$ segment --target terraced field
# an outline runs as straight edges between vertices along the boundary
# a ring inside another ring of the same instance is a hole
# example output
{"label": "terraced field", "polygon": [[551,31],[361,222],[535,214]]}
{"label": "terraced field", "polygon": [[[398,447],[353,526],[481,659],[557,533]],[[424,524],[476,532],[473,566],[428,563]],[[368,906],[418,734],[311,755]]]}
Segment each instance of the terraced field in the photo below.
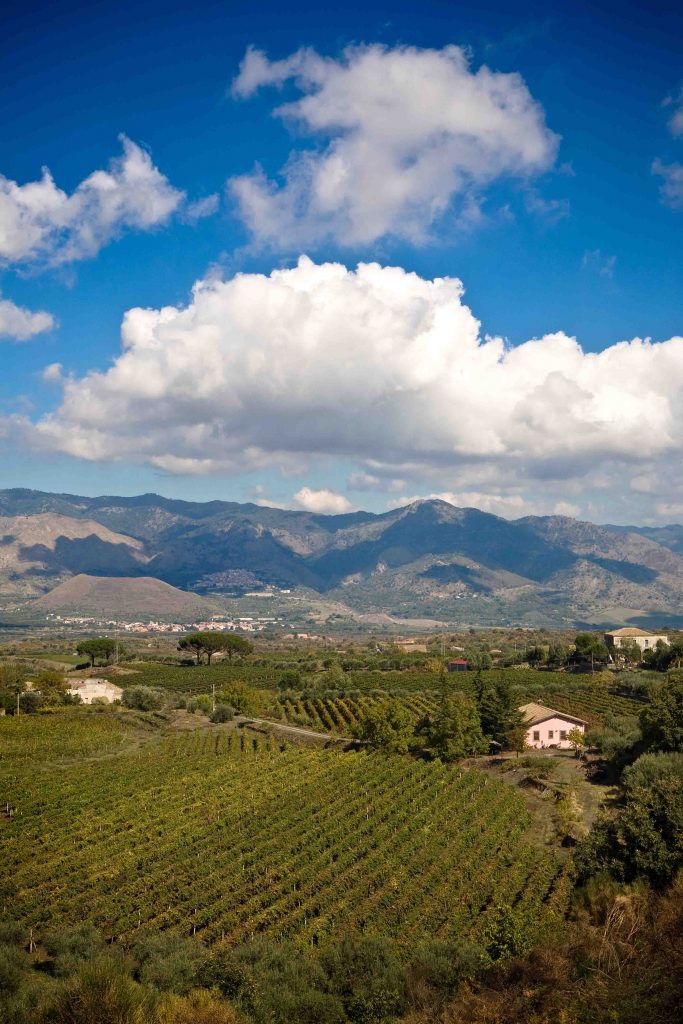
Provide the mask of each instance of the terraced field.
{"label": "terraced field", "polygon": [[[429,936],[482,935],[505,907],[529,928],[564,909],[567,880],[556,857],[529,841],[529,817],[519,793],[483,773],[393,756],[278,746],[235,730],[206,730],[186,735],[155,736],[134,751],[103,759],[57,764],[65,741],[88,757],[93,751],[81,735],[94,721],[73,716],[0,721],[0,806],[10,805],[15,813],[0,817],[0,916],[13,917],[38,936],[51,926],[90,920],[114,941],[126,941],[145,929],[169,930],[213,942],[223,937],[235,942],[261,933],[315,946],[349,929],[390,934],[405,946]],[[109,751],[117,730],[105,730],[100,739]]]}

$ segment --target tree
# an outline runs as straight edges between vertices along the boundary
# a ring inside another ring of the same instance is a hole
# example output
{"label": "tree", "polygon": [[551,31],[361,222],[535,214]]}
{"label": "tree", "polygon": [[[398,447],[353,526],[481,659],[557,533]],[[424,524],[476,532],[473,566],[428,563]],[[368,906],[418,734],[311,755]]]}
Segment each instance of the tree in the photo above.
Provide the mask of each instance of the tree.
{"label": "tree", "polygon": [[491,668],[492,660],[488,651],[480,648],[470,648],[465,651],[464,657],[468,664],[469,669],[478,673]]}
{"label": "tree", "polygon": [[523,726],[523,716],[517,704],[517,700],[507,679],[501,678],[497,682],[487,684],[479,688],[477,695],[477,702],[483,733],[491,739],[500,742],[505,742],[506,735]]}
{"label": "tree", "polygon": [[666,684],[657,690],[652,696],[650,705],[641,712],[640,719],[645,747],[649,750],[667,752],[683,751],[683,682],[676,682],[672,684]]}
{"label": "tree", "polygon": [[14,713],[17,707],[17,698],[26,691],[26,671],[22,666],[9,662],[0,665],[0,708],[9,713]]}
{"label": "tree", "polygon": [[413,733],[411,716],[407,712],[398,702],[394,701],[387,704],[378,704],[367,711],[353,730],[355,737],[374,748],[397,753],[404,753],[408,751]]}
{"label": "tree", "polygon": [[575,650],[571,660],[581,663],[590,662],[592,669],[596,663],[601,664],[605,664],[610,658],[609,652],[605,644],[597,633],[584,632],[577,635],[575,639]]}
{"label": "tree", "polygon": [[227,654],[229,662],[232,663],[232,659],[234,655],[243,656],[249,654],[253,651],[253,644],[240,635],[229,633],[231,634],[224,634],[220,637],[222,642],[220,648]]}
{"label": "tree", "polygon": [[623,771],[624,806],[612,816],[603,813],[576,857],[581,878],[585,878],[605,869],[622,881],[630,882],[641,877],[656,886],[666,885],[683,866],[683,753],[654,753],[643,755]]}
{"label": "tree", "polygon": [[569,650],[564,644],[554,643],[549,645],[547,660],[549,667],[558,668],[566,664],[569,654]]}
{"label": "tree", "polygon": [[69,688],[69,684],[61,673],[47,670],[39,672],[31,681],[33,690],[38,692],[42,695],[44,703],[49,705],[58,704],[62,702]]}
{"label": "tree", "polygon": [[84,655],[90,659],[91,667],[95,666],[96,659],[99,658],[103,661],[109,662],[116,652],[121,653],[119,642],[111,638],[105,637],[99,637],[82,641],[77,644],[76,650],[79,655]]}
{"label": "tree", "polygon": [[206,657],[206,663],[210,664],[213,655],[220,651],[226,652],[230,664],[235,654],[247,654],[253,650],[253,645],[244,638],[235,634],[210,631],[198,631],[181,639],[178,644],[178,649],[182,651],[187,650],[192,652],[196,657],[198,666],[202,662],[202,658]]}
{"label": "tree", "polygon": [[578,726],[574,726],[569,732],[567,738],[571,745],[577,757],[579,756],[581,750],[585,745],[585,737],[583,732]]}
{"label": "tree", "polygon": [[627,640],[622,643],[618,649],[618,658],[627,666],[639,665],[643,658],[643,653],[635,640]]}
{"label": "tree", "polygon": [[480,718],[475,703],[462,693],[454,693],[450,695],[442,694],[436,714],[423,720],[418,729],[418,734],[425,735],[427,748],[436,757],[448,762],[457,760],[464,757],[486,752],[488,745],[482,731]]}
{"label": "tree", "polygon": [[515,752],[517,756],[525,750],[527,746],[527,729],[525,725],[521,724],[513,727],[504,734],[504,738],[506,746]]}
{"label": "tree", "polygon": [[527,649],[524,657],[530,666],[536,668],[547,661],[547,655],[545,649],[537,644]]}

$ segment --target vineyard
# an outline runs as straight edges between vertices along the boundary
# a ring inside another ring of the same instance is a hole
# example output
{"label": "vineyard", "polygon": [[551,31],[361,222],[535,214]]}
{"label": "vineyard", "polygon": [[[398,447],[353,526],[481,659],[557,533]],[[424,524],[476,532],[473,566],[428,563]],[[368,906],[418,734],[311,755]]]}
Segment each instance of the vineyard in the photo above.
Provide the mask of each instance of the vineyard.
{"label": "vineyard", "polygon": [[90,920],[114,941],[127,941],[146,929],[169,930],[213,942],[224,937],[233,943],[259,934],[292,939],[303,946],[318,945],[348,929],[390,934],[405,948],[426,937],[482,936],[504,906],[530,929],[550,914],[563,912],[569,880],[554,855],[538,849],[528,838],[529,819],[522,797],[504,783],[479,772],[379,754],[286,748],[241,731],[203,730],[195,733],[161,736],[117,756],[57,766],[51,763],[67,749],[89,756],[97,742],[109,751],[123,728],[114,721],[83,716],[93,741],[87,744],[76,713],[68,722],[61,716],[0,722],[0,806],[12,806],[13,815],[0,817],[0,912],[39,934],[53,926]]}
{"label": "vineyard", "polygon": [[[351,671],[343,673],[342,686],[327,688],[325,676],[302,673],[298,694],[278,697],[275,690],[284,672],[276,663],[253,665],[247,661],[232,666],[220,663],[209,666],[178,666],[155,663],[135,663],[130,667],[135,671],[124,680],[129,685],[140,683],[161,688],[178,697],[210,692],[214,685],[217,692],[235,682],[244,683],[258,690],[261,714],[283,718],[289,723],[346,735],[369,708],[392,697],[396,699],[417,719],[434,708],[438,698],[439,678],[433,673],[411,669],[400,671]],[[570,675],[540,672],[532,669],[495,669],[481,673],[482,684],[507,681],[520,704],[538,701],[563,712],[583,718],[591,725],[599,724],[606,714],[638,716],[643,706],[642,702],[629,697],[617,695],[593,682],[590,675]],[[447,685],[473,694],[477,678],[473,672],[447,676]]]}

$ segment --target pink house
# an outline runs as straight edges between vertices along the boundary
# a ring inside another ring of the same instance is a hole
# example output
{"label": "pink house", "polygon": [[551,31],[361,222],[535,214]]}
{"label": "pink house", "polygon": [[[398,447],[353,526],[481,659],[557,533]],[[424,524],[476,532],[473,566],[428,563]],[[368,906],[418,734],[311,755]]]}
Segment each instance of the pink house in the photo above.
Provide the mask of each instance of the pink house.
{"label": "pink house", "polygon": [[568,738],[570,731],[576,728],[585,733],[587,723],[582,719],[557,711],[536,703],[529,703],[519,708],[523,716],[527,729],[526,742],[528,747],[538,749],[550,747],[556,747],[562,749],[568,749],[572,746]]}

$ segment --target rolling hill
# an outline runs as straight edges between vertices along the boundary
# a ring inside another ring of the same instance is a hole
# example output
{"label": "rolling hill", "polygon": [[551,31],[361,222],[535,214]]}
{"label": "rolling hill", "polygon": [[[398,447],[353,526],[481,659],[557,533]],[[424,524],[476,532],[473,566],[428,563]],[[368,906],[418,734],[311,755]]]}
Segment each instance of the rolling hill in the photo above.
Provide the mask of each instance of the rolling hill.
{"label": "rolling hill", "polygon": [[37,597],[77,575],[114,578],[147,576],[194,594],[236,595],[265,586],[304,589],[359,614],[387,614],[402,618],[422,617],[460,623],[541,625],[683,623],[683,554],[680,550],[681,527],[643,528],[600,526],[561,516],[527,517],[512,522],[472,508],[458,508],[439,500],[423,500],[379,515],[366,512],[329,516],[220,501],[203,503],[178,501],[150,494],[133,497],[85,497],[25,490],[0,490],[0,593],[13,598]]}
{"label": "rolling hill", "polygon": [[130,578],[96,577],[80,574],[62,583],[34,602],[34,607],[41,610],[74,614],[79,613],[106,617],[143,618],[176,618],[183,621],[209,616],[220,609],[215,602],[195,594],[188,594],[162,581],[150,577]]}

